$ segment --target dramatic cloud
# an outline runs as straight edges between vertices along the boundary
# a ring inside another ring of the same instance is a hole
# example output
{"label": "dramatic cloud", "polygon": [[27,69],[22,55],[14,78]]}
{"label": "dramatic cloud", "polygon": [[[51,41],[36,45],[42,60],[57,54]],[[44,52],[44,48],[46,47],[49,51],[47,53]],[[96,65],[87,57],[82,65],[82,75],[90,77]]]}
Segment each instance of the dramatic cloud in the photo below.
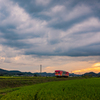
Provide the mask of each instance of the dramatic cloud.
{"label": "dramatic cloud", "polygon": [[[99,15],[100,7],[100,1],[98,0],[83,0],[85,1],[79,0],[49,0],[0,0],[0,61],[8,63],[13,62],[15,62],[11,60],[11,58],[24,55],[25,56],[30,56],[30,58],[36,56],[38,58],[43,56],[47,58],[51,56],[59,56],[63,57],[66,56],[73,57],[94,56],[100,56],[100,13]],[[48,66],[47,69],[49,68]]]}

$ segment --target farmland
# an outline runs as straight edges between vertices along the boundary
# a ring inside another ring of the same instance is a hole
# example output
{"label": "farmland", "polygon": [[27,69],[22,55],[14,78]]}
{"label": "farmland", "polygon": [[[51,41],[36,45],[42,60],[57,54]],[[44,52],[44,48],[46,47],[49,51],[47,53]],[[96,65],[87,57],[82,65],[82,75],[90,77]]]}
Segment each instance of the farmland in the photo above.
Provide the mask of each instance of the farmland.
{"label": "farmland", "polygon": [[[16,79],[10,78],[11,79],[6,78],[4,79],[0,79],[0,81],[4,82],[5,79],[6,83],[8,80],[13,80],[12,83],[11,82],[11,81],[6,84],[8,84],[6,88],[3,84],[0,90],[0,100],[69,100],[100,100],[100,78],[94,78],[80,79],[66,78],[68,79],[56,78],[34,78],[36,79],[30,78],[20,78],[20,77]],[[10,84],[17,84],[17,86],[11,86]],[[49,81],[53,81],[54,82],[49,82]],[[25,85],[29,85],[30,86],[25,86]],[[25,84],[25,80],[27,80],[26,82]],[[20,82],[17,81],[19,80]],[[29,81],[30,80],[32,81]],[[21,82],[23,83],[20,83]]]}
{"label": "farmland", "polygon": [[13,77],[1,76],[0,79],[0,89],[7,88],[12,88],[22,86],[36,84],[47,82],[55,81],[68,80],[73,79],[77,79],[75,78],[63,78],[49,77]]}

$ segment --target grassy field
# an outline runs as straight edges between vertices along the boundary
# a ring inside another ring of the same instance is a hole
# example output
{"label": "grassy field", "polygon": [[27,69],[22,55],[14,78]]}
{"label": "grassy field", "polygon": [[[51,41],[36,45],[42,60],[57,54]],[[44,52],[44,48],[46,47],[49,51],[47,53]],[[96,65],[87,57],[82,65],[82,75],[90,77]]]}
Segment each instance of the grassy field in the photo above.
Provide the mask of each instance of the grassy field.
{"label": "grassy field", "polygon": [[49,77],[13,77],[1,76],[0,79],[0,89],[7,88],[12,88],[22,86],[35,84],[47,82],[56,81],[67,80],[74,79],[78,79],[76,78],[63,78]]}
{"label": "grassy field", "polygon": [[62,81],[58,81],[42,83],[32,85],[28,86],[25,86],[13,88],[5,88],[4,90],[4,88],[0,90],[1,95],[0,96],[0,100],[100,100],[100,78],[92,78],[88,79],[75,79],[71,80],[69,79]]}

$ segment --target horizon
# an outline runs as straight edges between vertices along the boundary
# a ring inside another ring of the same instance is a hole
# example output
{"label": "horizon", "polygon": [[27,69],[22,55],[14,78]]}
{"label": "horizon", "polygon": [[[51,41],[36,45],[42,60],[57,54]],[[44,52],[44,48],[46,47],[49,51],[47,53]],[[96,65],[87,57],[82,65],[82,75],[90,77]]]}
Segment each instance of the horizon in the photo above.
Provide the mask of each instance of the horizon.
{"label": "horizon", "polygon": [[83,0],[66,0],[45,0],[16,0],[0,0],[0,68],[3,68],[9,70],[19,70],[25,72],[25,71],[34,72],[39,72],[40,70],[40,65],[44,66],[42,71],[47,72],[52,72],[57,69],[65,70],[65,71],[77,73],[84,73],[89,71],[93,71],[96,73],[100,72],[100,13],[99,15],[100,7],[100,1],[98,0]]}
{"label": "horizon", "polygon": [[[70,74],[82,75],[87,73],[91,73],[92,72],[96,74],[99,74],[100,72],[96,72],[90,71],[90,72],[78,73],[71,72],[71,74],[69,71],[69,75]],[[8,71],[18,71],[24,73],[23,71],[17,70],[12,70],[14,69],[10,70],[4,69],[0,68],[0,69]],[[53,72],[33,72],[33,74],[36,73],[55,73],[55,71]],[[24,71],[27,72],[29,71]],[[65,71],[64,69],[63,71]],[[30,73],[32,73],[31,71]]]}

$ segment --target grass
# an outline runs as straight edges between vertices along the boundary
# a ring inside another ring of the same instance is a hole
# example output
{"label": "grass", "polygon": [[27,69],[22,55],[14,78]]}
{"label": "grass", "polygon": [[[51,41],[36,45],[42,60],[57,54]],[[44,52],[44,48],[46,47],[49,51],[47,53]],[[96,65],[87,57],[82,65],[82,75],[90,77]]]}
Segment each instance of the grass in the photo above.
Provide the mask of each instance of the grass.
{"label": "grass", "polygon": [[[21,86],[30,85],[34,84],[47,82],[54,81],[66,80],[75,79],[75,78],[63,78],[49,77],[12,77],[8,76],[10,77],[5,76],[1,76],[0,79],[0,89],[7,88],[12,88]],[[76,78],[76,79],[77,79],[78,78]]]}
{"label": "grass", "polygon": [[[21,87],[12,89],[11,90],[10,89],[6,90],[8,89],[2,90],[0,90],[0,92],[2,92],[6,93],[5,95],[1,95],[1,99],[0,100],[100,100],[100,78],[92,78],[88,79],[81,79],[62,81],[57,81],[44,83],[36,84],[34,85]],[[10,90],[10,91],[10,92],[8,91]]]}
{"label": "grass", "polygon": [[15,91],[21,88],[20,86],[20,88],[18,87],[16,88],[9,88],[5,89],[7,88],[3,89],[0,89],[0,98],[4,96],[5,95],[10,92]]}

